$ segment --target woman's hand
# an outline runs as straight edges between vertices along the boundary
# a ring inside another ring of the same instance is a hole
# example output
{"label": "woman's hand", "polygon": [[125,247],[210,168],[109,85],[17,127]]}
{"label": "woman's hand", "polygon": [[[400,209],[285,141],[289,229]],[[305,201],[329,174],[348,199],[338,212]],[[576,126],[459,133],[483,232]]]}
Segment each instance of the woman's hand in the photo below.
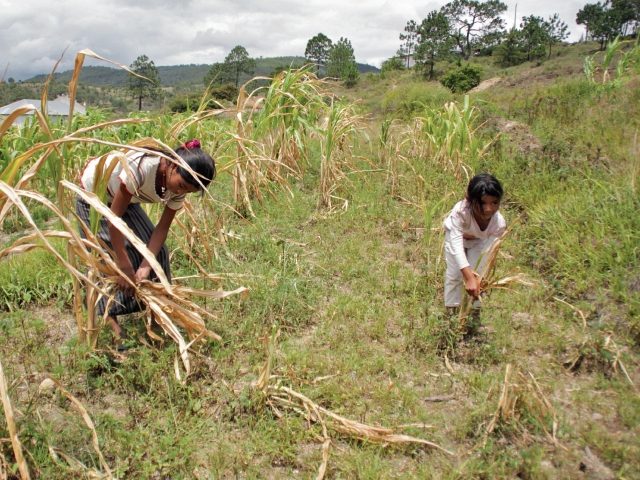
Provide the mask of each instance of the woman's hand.
{"label": "woman's hand", "polygon": [[138,268],[138,269],[135,274],[135,281],[136,283],[140,283],[141,281],[146,280],[149,276],[151,271],[151,267],[148,265],[143,265]]}
{"label": "woman's hand", "polygon": [[[118,276],[116,282],[117,286],[125,295],[130,296],[134,294],[134,288],[131,284],[126,278],[122,276]],[[135,281],[135,273],[131,264],[130,263],[127,265],[123,265],[119,266],[122,271],[130,281]]]}
{"label": "woman's hand", "polygon": [[480,279],[478,274],[474,270],[469,267],[466,267],[461,270],[464,280],[465,289],[468,294],[475,300],[479,299],[480,293]]}

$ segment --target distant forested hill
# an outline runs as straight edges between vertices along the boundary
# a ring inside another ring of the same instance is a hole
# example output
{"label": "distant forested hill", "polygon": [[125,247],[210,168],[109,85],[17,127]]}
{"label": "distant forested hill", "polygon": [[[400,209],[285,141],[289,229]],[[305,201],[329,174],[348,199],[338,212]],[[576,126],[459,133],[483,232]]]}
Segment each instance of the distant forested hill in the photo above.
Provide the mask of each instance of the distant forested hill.
{"label": "distant forested hill", "polygon": [[[157,66],[162,86],[179,86],[202,85],[204,78],[211,66],[203,64],[199,65],[192,64],[188,65]],[[80,75],[80,83],[85,85],[100,86],[125,86],[127,82],[127,74],[124,70],[101,66],[84,66]],[[276,69],[292,66],[297,67],[302,66],[305,62],[305,58],[297,56],[287,56],[283,57],[257,58],[255,76],[263,76],[270,75]],[[71,70],[56,74],[56,81],[66,83],[70,81],[72,74]],[[360,73],[376,72],[380,70],[374,66],[358,63]],[[39,75],[24,81],[39,83],[46,81],[47,75]]]}

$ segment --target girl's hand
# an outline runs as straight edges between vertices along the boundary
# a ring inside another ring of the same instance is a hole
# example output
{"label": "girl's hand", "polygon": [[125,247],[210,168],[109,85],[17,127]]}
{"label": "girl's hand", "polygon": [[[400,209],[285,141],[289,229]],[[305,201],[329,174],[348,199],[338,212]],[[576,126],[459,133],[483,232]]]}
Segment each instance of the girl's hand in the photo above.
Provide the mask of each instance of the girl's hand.
{"label": "girl's hand", "polygon": [[473,270],[469,267],[465,267],[462,271],[464,282],[466,292],[475,300],[479,299],[480,293],[480,282],[479,275]]}
{"label": "girl's hand", "polygon": [[140,283],[141,281],[146,280],[149,276],[151,271],[151,267],[147,265],[148,266],[143,266],[139,267],[135,274],[135,281],[136,283]]}

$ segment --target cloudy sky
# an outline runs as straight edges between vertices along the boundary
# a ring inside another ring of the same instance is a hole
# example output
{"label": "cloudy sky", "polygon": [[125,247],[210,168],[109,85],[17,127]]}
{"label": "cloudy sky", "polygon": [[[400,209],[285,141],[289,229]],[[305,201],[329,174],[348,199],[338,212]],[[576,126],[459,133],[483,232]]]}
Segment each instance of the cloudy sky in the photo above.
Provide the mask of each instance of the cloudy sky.
{"label": "cloudy sky", "polygon": [[[252,57],[303,55],[307,40],[321,31],[336,42],[342,36],[352,41],[357,61],[379,66],[382,61],[394,55],[399,46],[398,37],[409,19],[421,20],[432,10],[440,8],[447,1],[387,0],[234,0],[104,0],[93,2],[78,0],[0,0],[0,77],[23,79],[39,73],[49,73],[55,62],[67,48],[59,71],[71,69],[76,52],[86,47],[109,59],[128,65],[139,55],[145,54],[158,65],[193,64],[208,64],[222,60],[235,45],[243,45]],[[571,34],[569,41],[577,41],[584,29],[574,23],[577,12],[588,0],[511,0],[505,2],[510,8],[505,16],[512,25],[516,6],[518,18],[531,14],[546,17],[556,12],[568,24]]]}

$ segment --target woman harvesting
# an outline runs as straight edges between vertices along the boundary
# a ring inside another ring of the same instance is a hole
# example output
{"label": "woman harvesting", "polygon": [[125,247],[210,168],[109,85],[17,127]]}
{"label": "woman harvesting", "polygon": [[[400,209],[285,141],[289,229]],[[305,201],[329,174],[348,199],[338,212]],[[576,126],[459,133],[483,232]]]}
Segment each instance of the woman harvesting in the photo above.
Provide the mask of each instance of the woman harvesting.
{"label": "woman harvesting", "polygon": [[[156,257],[167,278],[171,279],[168,251],[164,244],[171,224],[178,210],[182,208],[186,194],[204,190],[215,177],[215,164],[210,155],[203,151],[198,140],[191,140],[174,150],[181,159],[167,160],[173,156],[168,152],[159,150],[150,152],[128,151],[123,162],[119,162],[105,180],[107,201],[113,213],[122,219]],[[119,289],[113,302],[109,303],[106,319],[118,341],[122,339],[122,330],[117,320],[118,316],[139,311],[141,307],[133,294],[133,288],[130,282],[137,283],[148,278],[155,279],[156,275],[143,257],[106,218],[101,218],[97,236],[114,251],[116,264],[130,281],[121,276],[117,281]],[[82,172],[80,182],[84,189],[95,192],[99,179],[107,172],[110,162],[117,161],[114,156],[109,156],[106,161],[96,158],[89,161]],[[163,203],[164,209],[158,224],[154,225],[140,205],[142,203]],[[78,215],[88,226],[90,222],[90,206],[80,198],[76,199],[76,210]],[[107,299],[102,297],[97,306],[97,313],[103,316],[107,307]]]}

